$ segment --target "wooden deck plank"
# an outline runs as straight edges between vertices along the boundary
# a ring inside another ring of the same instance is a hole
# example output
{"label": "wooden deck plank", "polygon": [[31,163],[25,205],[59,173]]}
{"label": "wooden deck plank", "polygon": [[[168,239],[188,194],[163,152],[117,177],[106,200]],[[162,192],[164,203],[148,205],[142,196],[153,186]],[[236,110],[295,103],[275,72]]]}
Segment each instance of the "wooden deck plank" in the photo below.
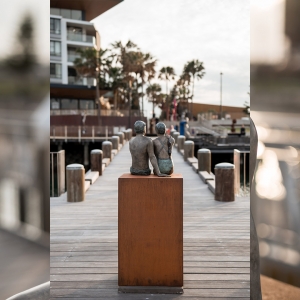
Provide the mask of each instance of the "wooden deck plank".
{"label": "wooden deck plank", "polygon": [[124,173],[128,173],[130,165],[130,155],[127,142],[105,170],[102,176],[98,178],[86,193],[86,201],[79,203],[67,203],[65,194],[58,198],[51,198],[51,299],[63,298],[68,299],[144,299],[148,298],[161,299],[173,299],[177,298],[196,299],[249,299],[250,279],[250,240],[249,211],[250,203],[249,198],[237,198],[235,202],[226,203],[215,201],[213,195],[188,164],[184,162],[182,157],[177,151],[173,151],[173,158],[175,165],[175,173],[182,173],[184,181],[184,295],[149,295],[119,294],[117,288],[117,252],[118,248],[117,233],[117,191],[118,177]]}

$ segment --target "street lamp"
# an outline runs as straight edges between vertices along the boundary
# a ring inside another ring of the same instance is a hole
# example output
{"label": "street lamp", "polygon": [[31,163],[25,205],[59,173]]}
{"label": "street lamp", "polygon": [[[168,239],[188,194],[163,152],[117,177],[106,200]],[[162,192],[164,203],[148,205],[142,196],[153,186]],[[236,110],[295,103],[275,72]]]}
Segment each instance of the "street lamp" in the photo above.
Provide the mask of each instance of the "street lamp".
{"label": "street lamp", "polygon": [[221,71],[220,76],[220,119],[222,119],[222,77],[223,73]]}

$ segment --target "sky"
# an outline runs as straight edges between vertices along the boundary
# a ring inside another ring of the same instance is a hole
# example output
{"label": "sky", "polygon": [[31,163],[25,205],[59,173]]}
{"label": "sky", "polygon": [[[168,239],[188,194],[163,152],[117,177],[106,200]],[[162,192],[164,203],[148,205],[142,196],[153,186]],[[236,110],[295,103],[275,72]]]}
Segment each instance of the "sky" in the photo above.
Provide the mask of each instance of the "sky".
{"label": "sky", "polygon": [[[202,80],[196,82],[194,102],[220,104],[220,72],[223,73],[223,105],[243,106],[245,101],[249,101],[250,69],[250,28],[251,30],[251,62],[275,64],[281,61],[287,45],[283,27],[285,0],[147,0],[125,0],[94,20],[95,27],[100,31],[102,47],[105,48],[117,40],[126,42],[130,39],[139,45],[142,51],[149,52],[158,59],[157,71],[163,66],[173,66],[178,76],[182,71],[183,67],[186,62],[193,59],[198,59],[204,63],[206,73]],[[0,59],[14,51],[14,42],[18,27],[24,14],[28,12],[32,15],[35,23],[36,51],[39,61],[45,64],[49,63],[49,49],[50,31],[49,26],[50,0],[11,0],[0,2],[0,34],[1,38],[0,49]],[[166,85],[162,82],[163,92]]]}
{"label": "sky", "polygon": [[[173,66],[176,74],[180,75],[186,62],[190,60],[197,59],[203,62],[206,73],[202,80],[195,82],[195,89],[194,102],[215,104],[220,105],[220,72],[222,72],[222,105],[243,106],[245,101],[249,101],[250,69],[250,2],[237,0],[150,0],[125,0],[119,4],[92,21],[101,36],[101,48],[106,48],[119,39],[124,43],[130,39],[140,47],[142,51],[149,52],[158,59],[157,71],[164,66]],[[165,92],[165,83],[161,82],[163,90]]]}

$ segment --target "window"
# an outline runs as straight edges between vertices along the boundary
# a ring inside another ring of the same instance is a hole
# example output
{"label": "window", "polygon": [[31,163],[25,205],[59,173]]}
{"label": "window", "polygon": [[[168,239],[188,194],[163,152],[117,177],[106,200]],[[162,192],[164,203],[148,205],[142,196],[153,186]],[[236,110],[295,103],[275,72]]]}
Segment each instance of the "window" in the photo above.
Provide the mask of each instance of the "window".
{"label": "window", "polygon": [[78,100],[76,99],[61,99],[61,109],[67,109],[65,110],[72,109],[78,109]]}
{"label": "window", "polygon": [[62,71],[61,64],[51,63],[50,64],[50,78],[61,78],[62,76]]}
{"label": "window", "polygon": [[57,41],[50,41],[50,55],[53,56],[61,56],[61,42]]}
{"label": "window", "polygon": [[94,109],[94,100],[80,100],[79,105],[80,105],[80,109],[85,110],[90,110]]}
{"label": "window", "polygon": [[78,10],[72,10],[71,13],[71,19],[78,20],[83,20],[82,15],[82,11]]}
{"label": "window", "polygon": [[60,20],[59,19],[51,18],[50,19],[50,33],[55,34],[60,34],[61,32]]}
{"label": "window", "polygon": [[84,20],[84,12],[80,10],[61,9],[59,8],[50,8],[50,14],[53,15],[58,15],[63,17],[64,18],[78,20]]}
{"label": "window", "polygon": [[53,98],[51,99],[50,100],[51,106],[51,110],[55,110],[60,109],[60,103],[59,99],[55,99]]}
{"label": "window", "polygon": [[60,9],[56,8],[50,8],[50,15],[60,15]]}

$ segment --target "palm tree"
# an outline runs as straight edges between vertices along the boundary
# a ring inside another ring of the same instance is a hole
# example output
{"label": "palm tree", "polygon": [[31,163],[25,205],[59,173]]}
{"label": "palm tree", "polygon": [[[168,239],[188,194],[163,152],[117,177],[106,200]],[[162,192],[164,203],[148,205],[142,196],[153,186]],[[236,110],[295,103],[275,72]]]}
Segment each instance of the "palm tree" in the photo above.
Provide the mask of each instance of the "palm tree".
{"label": "palm tree", "polygon": [[104,70],[106,63],[106,61],[104,57],[107,51],[108,50],[102,50],[98,51],[93,48],[80,48],[76,50],[80,55],[80,57],[76,58],[73,63],[77,73],[83,77],[91,77],[96,79],[96,89],[95,102],[98,106],[98,122],[100,126],[101,106],[99,92],[99,82],[101,77],[101,73],[105,72]]}
{"label": "palm tree", "polygon": [[[191,101],[193,105],[194,91],[194,87],[195,79],[201,80],[204,75],[205,75],[203,63],[198,60],[194,60],[187,62],[188,63],[184,66],[184,70],[183,73],[189,75],[193,78],[193,84]],[[191,108],[191,113],[193,118],[193,113]],[[192,107],[193,109],[193,106]]]}
{"label": "palm tree", "polygon": [[175,80],[175,75],[176,75],[173,67],[168,66],[166,67],[161,68],[160,72],[158,76],[158,78],[166,81],[166,107],[167,111],[166,112],[167,120],[169,120],[169,111],[168,94],[168,81],[171,79]]}
{"label": "palm tree", "polygon": [[123,86],[124,86],[123,75],[120,67],[114,67],[110,66],[108,69],[107,73],[108,77],[108,84],[111,89],[112,89],[114,96],[114,110],[116,111],[118,107],[118,98],[119,88]]}
{"label": "palm tree", "polygon": [[156,105],[161,102],[161,93],[160,95],[161,90],[161,86],[159,84],[155,83],[153,84],[148,86],[146,90],[146,93],[151,103],[152,101],[153,105],[153,115],[154,113],[155,105]]}

